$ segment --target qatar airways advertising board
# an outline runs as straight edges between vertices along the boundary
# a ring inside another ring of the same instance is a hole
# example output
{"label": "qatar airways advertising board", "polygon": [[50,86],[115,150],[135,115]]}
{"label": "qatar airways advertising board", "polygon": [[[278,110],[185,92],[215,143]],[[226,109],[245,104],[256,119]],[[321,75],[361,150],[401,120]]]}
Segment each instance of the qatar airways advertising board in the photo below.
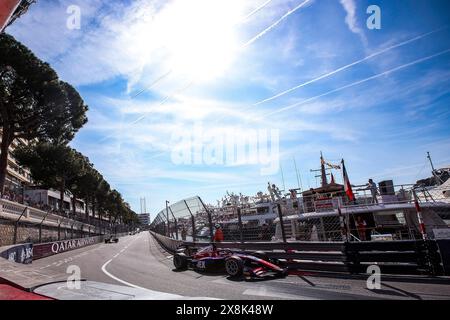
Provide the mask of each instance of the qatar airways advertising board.
{"label": "qatar airways advertising board", "polygon": [[33,247],[33,260],[34,260],[61,253],[72,250],[95,244],[103,241],[103,236],[98,236],[96,237],[90,237],[75,239],[51,242],[42,244],[35,244]]}

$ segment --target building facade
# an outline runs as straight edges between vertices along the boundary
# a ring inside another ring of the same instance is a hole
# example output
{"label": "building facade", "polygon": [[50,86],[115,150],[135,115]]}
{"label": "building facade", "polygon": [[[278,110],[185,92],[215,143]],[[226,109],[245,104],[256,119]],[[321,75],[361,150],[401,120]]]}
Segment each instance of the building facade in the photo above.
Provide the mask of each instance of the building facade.
{"label": "building facade", "polygon": [[[7,172],[5,184],[5,196],[13,200],[21,202],[24,196],[24,192],[26,188],[32,184],[32,181],[30,171],[26,168],[20,166],[16,161],[12,155],[12,153],[15,149],[21,145],[28,145],[28,141],[24,139],[20,138],[19,139],[15,139],[9,148],[8,155],[8,159]],[[2,133],[0,129],[0,142],[2,138]]]}

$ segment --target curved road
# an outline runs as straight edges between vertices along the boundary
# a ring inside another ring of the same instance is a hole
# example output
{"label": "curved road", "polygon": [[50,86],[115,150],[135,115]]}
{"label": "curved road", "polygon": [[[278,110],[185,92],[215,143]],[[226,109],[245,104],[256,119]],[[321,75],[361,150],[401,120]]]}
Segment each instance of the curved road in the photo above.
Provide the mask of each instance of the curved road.
{"label": "curved road", "polygon": [[[260,281],[237,281],[228,279],[226,275],[216,274],[202,274],[189,270],[180,272],[173,270],[172,256],[163,250],[148,232],[142,232],[137,235],[122,237],[118,243],[108,244],[99,244],[34,261],[32,265],[32,269],[47,273],[61,274],[66,273],[68,266],[75,265],[80,268],[82,279],[119,286],[127,290],[133,289],[140,292],[158,294],[164,299],[174,299],[205,298],[241,300],[246,299],[415,299],[450,299],[450,285],[446,284],[414,283],[401,281],[383,281],[381,289],[377,290],[367,290],[365,279],[357,279],[324,277],[311,274],[302,273],[291,275],[284,279],[275,279]],[[57,287],[51,287],[42,293],[49,293]],[[78,298],[75,296],[59,296],[55,298]],[[120,287],[110,286],[110,290]],[[45,279],[39,279],[42,284]]]}

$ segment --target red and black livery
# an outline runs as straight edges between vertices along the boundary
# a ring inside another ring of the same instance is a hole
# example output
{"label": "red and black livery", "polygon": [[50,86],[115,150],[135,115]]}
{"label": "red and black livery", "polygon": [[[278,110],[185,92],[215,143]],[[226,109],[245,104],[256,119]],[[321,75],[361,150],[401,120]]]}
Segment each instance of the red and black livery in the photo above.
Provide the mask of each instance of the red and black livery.
{"label": "red and black livery", "polygon": [[202,272],[225,272],[232,277],[239,277],[244,276],[250,278],[285,277],[287,274],[287,269],[283,268],[276,264],[276,261],[271,260],[262,253],[257,252],[253,253],[238,252],[227,249],[217,249],[213,244],[200,249],[185,247],[178,249],[173,258],[173,262],[176,269],[179,270],[190,268]]}

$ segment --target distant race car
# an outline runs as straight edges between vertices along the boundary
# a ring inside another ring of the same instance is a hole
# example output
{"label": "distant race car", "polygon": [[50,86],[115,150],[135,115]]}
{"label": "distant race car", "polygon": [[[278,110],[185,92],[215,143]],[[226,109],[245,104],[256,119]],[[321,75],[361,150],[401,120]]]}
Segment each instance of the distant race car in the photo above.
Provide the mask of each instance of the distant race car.
{"label": "distant race car", "polygon": [[254,254],[249,254],[240,252],[236,252],[226,249],[217,249],[213,244],[192,252],[192,248],[181,248],[173,255],[173,262],[176,269],[179,270],[190,268],[198,271],[209,272],[221,272],[225,271],[229,276],[234,277],[244,276],[254,278],[279,277],[284,277],[288,274],[287,269],[281,267],[274,263],[277,261],[271,261],[262,253],[255,252]]}
{"label": "distant race car", "polygon": [[112,242],[117,243],[119,241],[118,237],[111,235],[109,237],[105,237],[104,242],[107,243],[114,243]]}

